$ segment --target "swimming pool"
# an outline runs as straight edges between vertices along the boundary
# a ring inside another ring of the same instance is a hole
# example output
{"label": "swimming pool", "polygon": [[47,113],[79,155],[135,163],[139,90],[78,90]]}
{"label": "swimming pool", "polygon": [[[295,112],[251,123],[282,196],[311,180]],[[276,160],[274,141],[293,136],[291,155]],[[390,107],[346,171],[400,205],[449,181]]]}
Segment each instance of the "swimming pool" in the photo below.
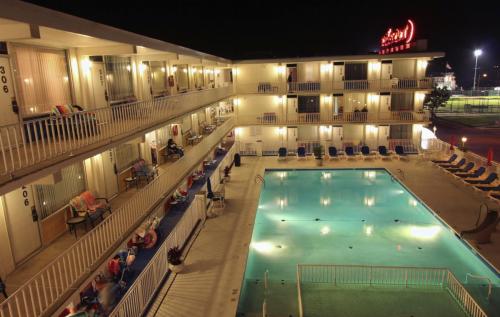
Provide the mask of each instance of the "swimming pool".
{"label": "swimming pool", "polygon": [[265,185],[262,190],[254,225],[238,309],[239,313],[259,312],[262,305],[264,276],[268,270],[267,280],[276,302],[283,308],[282,314],[297,316],[296,297],[296,264],[331,264],[436,267],[444,267],[452,271],[459,280],[465,283],[467,273],[488,277],[494,284],[492,299],[487,303],[482,293],[477,293],[477,301],[492,316],[496,313],[500,292],[500,277],[464,243],[423,204],[384,169],[336,169],[332,170],[268,170],[265,174]]}

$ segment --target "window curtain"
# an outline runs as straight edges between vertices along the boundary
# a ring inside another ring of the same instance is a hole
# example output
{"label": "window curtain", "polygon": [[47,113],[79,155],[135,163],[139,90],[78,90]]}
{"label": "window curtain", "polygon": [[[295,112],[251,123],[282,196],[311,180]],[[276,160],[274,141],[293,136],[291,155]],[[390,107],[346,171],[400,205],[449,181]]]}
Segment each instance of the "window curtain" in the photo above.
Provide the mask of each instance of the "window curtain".
{"label": "window curtain", "polygon": [[85,191],[85,183],[83,166],[80,162],[62,169],[61,172],[61,181],[58,182],[52,185],[33,185],[36,194],[35,205],[42,219],[44,219],[63,207],[74,197]]}
{"label": "window curtain", "polygon": [[151,71],[152,89],[154,95],[162,94],[163,93],[167,90],[166,77],[166,67],[165,62],[157,61],[151,61],[150,64]]}
{"label": "window curtain", "polygon": [[391,111],[409,111],[413,110],[414,106],[414,97],[413,93],[392,93],[391,96]]}
{"label": "window curtain", "polygon": [[368,64],[366,63],[346,63],[345,66],[345,80],[367,80],[367,72]]}
{"label": "window curtain", "polygon": [[408,59],[410,60],[394,60],[393,63],[393,72],[392,74],[394,78],[415,78],[415,68],[416,60],[412,60]]}
{"label": "window curtain", "polygon": [[27,115],[51,111],[52,107],[56,105],[63,105],[72,103],[69,81],[69,77],[65,52],[62,50],[57,50],[24,46],[14,46],[13,49],[17,82],[19,89],[20,104],[22,113]]}
{"label": "window curtain", "polygon": [[391,125],[390,128],[390,139],[411,139],[412,137],[412,125]]}
{"label": "window curtain", "polygon": [[132,69],[131,62],[130,58],[126,57],[110,56],[106,56],[104,57],[106,72],[106,78],[108,85],[108,97],[111,102],[122,101],[134,97],[133,85],[132,80]]}

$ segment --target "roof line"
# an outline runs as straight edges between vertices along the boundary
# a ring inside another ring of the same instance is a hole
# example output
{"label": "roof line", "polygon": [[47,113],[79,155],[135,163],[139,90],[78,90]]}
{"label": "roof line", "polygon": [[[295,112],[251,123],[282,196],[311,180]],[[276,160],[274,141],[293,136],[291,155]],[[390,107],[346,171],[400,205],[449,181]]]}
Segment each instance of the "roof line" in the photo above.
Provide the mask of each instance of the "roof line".
{"label": "roof line", "polygon": [[209,59],[225,63],[231,63],[231,60],[178,45],[127,31],[85,19],[61,12],[36,5],[16,0],[2,0],[0,13],[0,17],[29,24],[33,24],[89,36],[106,40],[139,46],[143,46],[152,49],[194,56],[200,58]]}

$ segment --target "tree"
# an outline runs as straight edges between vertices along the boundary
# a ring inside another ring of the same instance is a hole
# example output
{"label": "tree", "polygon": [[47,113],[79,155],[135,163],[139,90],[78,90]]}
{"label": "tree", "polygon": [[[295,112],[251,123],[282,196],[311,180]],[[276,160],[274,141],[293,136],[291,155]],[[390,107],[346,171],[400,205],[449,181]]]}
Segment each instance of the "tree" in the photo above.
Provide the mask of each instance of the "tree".
{"label": "tree", "polygon": [[424,103],[426,107],[430,110],[432,119],[433,118],[435,118],[435,112],[439,107],[443,107],[449,99],[451,95],[451,92],[446,87],[440,88],[436,86],[434,86],[432,91],[428,96],[427,94],[426,99]]}

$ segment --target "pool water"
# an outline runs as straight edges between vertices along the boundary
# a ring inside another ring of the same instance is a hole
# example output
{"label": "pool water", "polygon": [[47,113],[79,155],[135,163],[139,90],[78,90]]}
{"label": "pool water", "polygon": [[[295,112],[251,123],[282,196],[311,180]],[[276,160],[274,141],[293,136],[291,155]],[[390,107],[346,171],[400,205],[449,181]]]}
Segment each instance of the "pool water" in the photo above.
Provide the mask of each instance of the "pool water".
{"label": "pool water", "polygon": [[270,170],[265,173],[265,183],[260,196],[239,304],[238,313],[246,316],[262,311],[262,303],[264,296],[264,273],[268,271],[268,284],[274,303],[267,303],[280,308],[282,315],[297,316],[296,277],[296,264],[328,264],[439,267],[445,267],[452,271],[459,280],[465,283],[467,273],[488,277],[494,285],[492,298],[487,302],[485,287],[478,287],[483,281],[470,281],[469,287],[473,295],[490,316],[497,315],[500,298],[500,277],[476,255],[424,205],[384,169],[350,169],[346,170]]}

